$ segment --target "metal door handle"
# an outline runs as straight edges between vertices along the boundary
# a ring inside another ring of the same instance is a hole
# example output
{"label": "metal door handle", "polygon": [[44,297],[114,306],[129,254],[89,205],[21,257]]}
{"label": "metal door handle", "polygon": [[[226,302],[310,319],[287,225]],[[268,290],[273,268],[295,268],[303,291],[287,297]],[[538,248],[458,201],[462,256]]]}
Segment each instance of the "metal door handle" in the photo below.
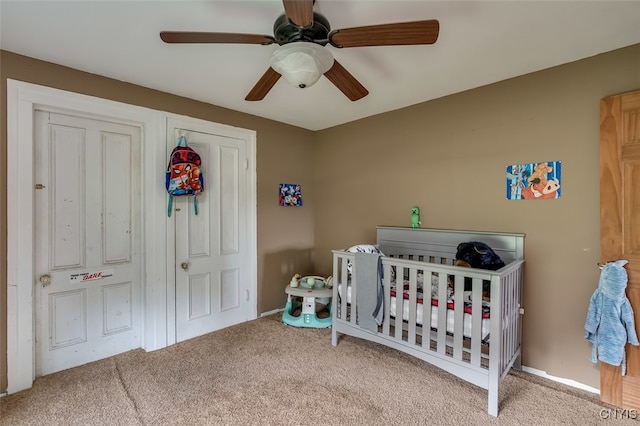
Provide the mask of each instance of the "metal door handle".
{"label": "metal door handle", "polygon": [[181,264],[181,268],[186,271],[188,269],[189,265],[189,263],[187,262],[182,262]]}
{"label": "metal door handle", "polygon": [[48,286],[51,282],[51,276],[48,274],[44,274],[40,276],[39,280],[41,283],[43,287],[44,287]]}

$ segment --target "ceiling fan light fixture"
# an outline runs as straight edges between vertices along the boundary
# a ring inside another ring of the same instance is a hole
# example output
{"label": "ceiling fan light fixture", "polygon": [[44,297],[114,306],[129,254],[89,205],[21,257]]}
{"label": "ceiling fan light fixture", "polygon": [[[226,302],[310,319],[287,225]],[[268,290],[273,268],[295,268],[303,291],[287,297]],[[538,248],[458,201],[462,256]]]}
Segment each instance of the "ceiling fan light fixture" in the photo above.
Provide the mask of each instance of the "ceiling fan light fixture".
{"label": "ceiling fan light fixture", "polygon": [[302,88],[309,87],[316,83],[321,76],[333,66],[334,59],[330,52],[323,46],[310,42],[292,42],[278,47],[273,53],[270,60],[270,66],[287,80],[293,86]]}

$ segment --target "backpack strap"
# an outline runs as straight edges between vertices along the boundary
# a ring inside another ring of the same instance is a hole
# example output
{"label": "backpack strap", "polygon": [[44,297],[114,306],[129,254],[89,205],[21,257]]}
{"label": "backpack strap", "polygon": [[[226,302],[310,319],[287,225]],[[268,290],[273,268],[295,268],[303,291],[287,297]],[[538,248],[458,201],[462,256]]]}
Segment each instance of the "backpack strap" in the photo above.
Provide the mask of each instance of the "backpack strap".
{"label": "backpack strap", "polygon": [[182,146],[187,147],[188,145],[186,138],[182,135],[181,135],[178,140],[177,145],[178,147]]}
{"label": "backpack strap", "polygon": [[195,215],[198,215],[198,210],[197,199],[197,195],[194,194],[194,211]]}
{"label": "backpack strap", "polygon": [[167,211],[168,217],[171,217],[172,209],[173,199],[173,195],[171,194],[169,194],[168,202],[168,206]]}

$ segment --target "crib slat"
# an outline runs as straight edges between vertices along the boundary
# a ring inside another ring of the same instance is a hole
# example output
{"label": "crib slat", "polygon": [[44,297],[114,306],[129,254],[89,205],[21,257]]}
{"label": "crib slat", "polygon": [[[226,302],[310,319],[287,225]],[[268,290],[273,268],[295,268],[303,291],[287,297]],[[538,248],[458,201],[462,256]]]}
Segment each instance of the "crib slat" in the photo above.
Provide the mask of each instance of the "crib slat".
{"label": "crib slat", "polygon": [[502,302],[501,311],[504,317],[503,336],[504,341],[502,347],[502,354],[501,358],[502,362],[501,369],[505,368],[506,364],[509,360],[508,357],[509,353],[513,348],[513,331],[511,315],[513,307],[512,303],[513,293],[513,286],[508,276],[501,280]]}
{"label": "crib slat", "polygon": [[390,317],[390,301],[391,273],[391,267],[390,263],[383,260],[383,295],[384,299],[383,306],[384,314],[383,318],[382,333],[385,335],[389,335],[391,322]]}
{"label": "crib slat", "polygon": [[472,311],[471,320],[471,357],[470,361],[472,365],[480,366],[481,360],[482,327],[482,297],[483,279],[473,278],[472,283],[472,294],[471,296],[472,300],[471,307]]}
{"label": "crib slat", "polygon": [[333,309],[332,309],[334,321],[341,318],[343,314],[343,310],[342,306],[346,304],[346,298],[344,297],[342,292],[344,287],[342,287],[342,271],[341,266],[342,258],[338,254],[334,252],[333,255],[333,296],[332,301]]}
{"label": "crib slat", "polygon": [[453,312],[454,320],[453,354],[454,359],[461,360],[463,355],[464,320],[464,277],[460,275],[456,275],[454,285],[454,314]]}
{"label": "crib slat", "polygon": [[510,301],[509,314],[510,312],[509,321],[510,342],[509,349],[511,355],[517,352],[518,333],[518,319],[519,315],[518,292],[518,287],[516,283],[516,270],[506,277],[509,282],[510,294],[509,292]]}
{"label": "crib slat", "polygon": [[397,267],[396,274],[396,285],[395,308],[395,332],[394,334],[396,339],[402,340],[403,324],[403,285],[405,270],[407,268],[401,267]]}
{"label": "crib slat", "polygon": [[446,333],[447,327],[447,299],[448,295],[447,288],[447,278],[441,274],[438,284],[438,302],[437,311],[438,315],[437,336],[437,352],[441,354],[446,354],[446,339],[447,335]]}
{"label": "crib slat", "polygon": [[340,316],[343,321],[347,321],[348,317],[348,283],[349,281],[347,265],[347,259],[344,257],[342,257],[341,267],[342,271],[340,276],[342,285],[342,293],[343,297],[341,307],[341,316]]}
{"label": "crib slat", "polygon": [[358,273],[357,268],[355,264],[355,256],[351,259],[352,265],[351,280],[351,305],[350,317],[349,319],[352,324],[356,324],[359,313],[358,310],[357,294],[358,284]]}
{"label": "crib slat", "polygon": [[409,299],[405,301],[408,305],[408,316],[407,320],[408,324],[408,330],[407,341],[411,344],[415,344],[416,340],[416,333],[417,289],[417,272],[418,272],[416,268],[411,268],[409,271]]}

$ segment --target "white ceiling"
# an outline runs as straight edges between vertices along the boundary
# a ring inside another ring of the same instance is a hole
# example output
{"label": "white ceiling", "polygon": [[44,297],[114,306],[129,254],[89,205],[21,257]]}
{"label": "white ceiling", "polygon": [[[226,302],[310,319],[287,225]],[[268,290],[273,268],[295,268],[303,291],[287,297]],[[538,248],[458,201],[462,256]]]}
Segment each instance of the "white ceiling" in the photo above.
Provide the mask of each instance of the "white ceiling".
{"label": "white ceiling", "polygon": [[158,35],[161,30],[231,32],[273,35],[273,21],[284,11],[281,0],[227,1],[27,1],[0,0],[0,48],[20,54],[313,130],[318,130],[587,57],[640,42],[640,1],[460,1],[316,0],[315,10],[323,14],[335,29],[385,23],[432,19],[440,20],[440,36],[435,45],[371,47],[337,49],[327,44],[335,58],[369,90],[370,95],[352,103],[324,77],[312,87],[301,89],[290,86],[282,78],[261,102],[248,102],[243,99],[267,68],[270,54],[278,45],[164,44]]}

